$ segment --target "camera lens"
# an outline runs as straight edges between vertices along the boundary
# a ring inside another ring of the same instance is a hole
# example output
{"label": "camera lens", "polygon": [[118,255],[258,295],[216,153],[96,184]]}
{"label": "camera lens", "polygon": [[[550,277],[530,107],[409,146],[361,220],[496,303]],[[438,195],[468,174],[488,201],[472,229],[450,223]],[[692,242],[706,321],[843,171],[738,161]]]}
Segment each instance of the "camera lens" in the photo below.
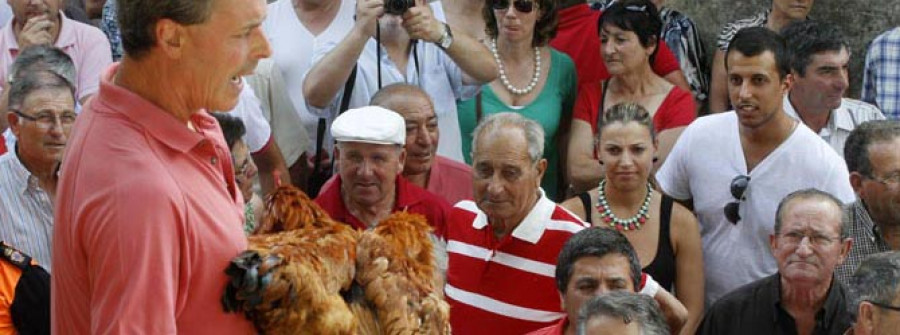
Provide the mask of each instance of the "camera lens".
{"label": "camera lens", "polygon": [[385,13],[389,14],[398,15],[402,15],[408,9],[414,6],[414,0],[387,0],[384,5]]}

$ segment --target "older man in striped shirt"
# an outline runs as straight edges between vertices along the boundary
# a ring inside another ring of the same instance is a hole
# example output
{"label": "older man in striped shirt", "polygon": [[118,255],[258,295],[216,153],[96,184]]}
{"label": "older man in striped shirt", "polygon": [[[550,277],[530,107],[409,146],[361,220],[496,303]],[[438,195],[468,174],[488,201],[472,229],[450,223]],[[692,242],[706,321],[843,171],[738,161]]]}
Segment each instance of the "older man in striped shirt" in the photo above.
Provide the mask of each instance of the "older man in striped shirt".
{"label": "older man in striped shirt", "polygon": [[67,79],[51,71],[34,71],[26,74],[13,83],[9,93],[9,104],[7,120],[18,141],[9,152],[0,157],[0,223],[0,239],[32,256],[43,267],[50,270],[53,218],[53,208],[48,193],[42,185],[52,184],[55,168],[60,160],[71,128],[76,118],[74,89]]}
{"label": "older man in striped shirt", "polygon": [[587,227],[581,220],[547,198],[539,187],[548,162],[543,158],[543,131],[538,124],[515,113],[499,113],[486,118],[475,130],[473,145],[473,181],[475,202],[463,201],[457,204],[452,212],[446,235],[449,261],[445,290],[446,296],[451,305],[451,325],[455,334],[523,334],[552,324],[564,316],[554,279],[557,256],[563,245],[571,235]]}

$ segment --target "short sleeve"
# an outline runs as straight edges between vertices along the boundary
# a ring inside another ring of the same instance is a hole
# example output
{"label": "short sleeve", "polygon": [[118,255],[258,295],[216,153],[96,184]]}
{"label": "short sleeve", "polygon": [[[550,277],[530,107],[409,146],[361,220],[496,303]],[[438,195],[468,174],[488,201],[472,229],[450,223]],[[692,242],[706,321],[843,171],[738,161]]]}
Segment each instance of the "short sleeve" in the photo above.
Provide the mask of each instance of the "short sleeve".
{"label": "short sleeve", "polygon": [[244,87],[239,97],[239,101],[236,107],[231,111],[232,115],[242,120],[246,129],[246,133],[243,138],[249,149],[253,153],[257,153],[265,147],[272,135],[271,128],[262,111],[261,104],[249,84],[245,83]]}
{"label": "short sleeve", "polygon": [[80,55],[79,64],[76,65],[78,76],[78,84],[77,88],[79,101],[90,95],[94,94],[99,90],[100,78],[102,73],[112,62],[111,48],[109,41],[104,33],[98,29],[92,26],[88,26],[81,29],[85,29],[85,39],[80,41],[79,48],[83,48],[83,54]]}
{"label": "short sleeve", "polygon": [[654,118],[654,126],[657,132],[673,128],[687,126],[696,119],[696,104],[691,94],[677,87],[673,87],[663,104],[659,108],[657,116],[659,116]]}
{"label": "short sleeve", "polygon": [[654,59],[653,68],[653,72],[661,76],[665,76],[675,71],[681,69],[678,62],[671,50],[664,41],[660,40],[659,48]]}
{"label": "short sleeve", "polygon": [[577,88],[577,93],[578,91],[573,109],[573,118],[576,120],[580,120],[590,124],[594,133],[596,133],[596,122],[599,115],[599,110],[602,98],[601,94],[602,86],[602,82],[583,83]]}
{"label": "short sleeve", "polygon": [[656,174],[656,178],[659,188],[666,194],[676,199],[681,200],[691,199],[692,195],[689,182],[690,178],[687,168],[688,155],[692,146],[692,127],[688,127],[680,136],[665,161]]}

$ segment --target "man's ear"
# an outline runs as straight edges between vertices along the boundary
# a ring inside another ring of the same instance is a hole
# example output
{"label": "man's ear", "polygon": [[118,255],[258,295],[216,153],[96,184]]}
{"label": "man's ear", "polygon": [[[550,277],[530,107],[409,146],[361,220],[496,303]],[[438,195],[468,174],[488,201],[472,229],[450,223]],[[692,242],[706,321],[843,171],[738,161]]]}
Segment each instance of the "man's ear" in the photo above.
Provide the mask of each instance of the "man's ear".
{"label": "man's ear", "polygon": [[784,79],[782,83],[782,96],[788,93],[792,87],[793,86],[794,76],[792,73],[787,73],[789,74],[786,74]]}
{"label": "man's ear", "polygon": [[187,36],[186,31],[186,27],[170,19],[163,18],[157,21],[154,31],[157,44],[164,52],[168,56],[172,58],[180,58],[182,54],[182,47],[184,46]]}
{"label": "man's ear", "polygon": [[6,113],[6,117],[8,125],[9,126],[12,133],[18,138],[20,135],[20,130],[19,121],[20,117],[15,113],[7,109]]}
{"label": "man's ear", "polygon": [[851,186],[855,192],[855,193],[859,194],[862,190],[862,184],[864,178],[866,178],[856,171],[850,173],[850,177],[849,179]]}
{"label": "man's ear", "polygon": [[399,164],[398,175],[402,174],[404,170],[407,153],[405,147],[401,147],[399,157]]}
{"label": "man's ear", "polygon": [[548,165],[548,161],[546,159],[542,158],[536,163],[535,167],[537,170],[538,176],[537,183],[536,187],[540,187],[542,181]]}

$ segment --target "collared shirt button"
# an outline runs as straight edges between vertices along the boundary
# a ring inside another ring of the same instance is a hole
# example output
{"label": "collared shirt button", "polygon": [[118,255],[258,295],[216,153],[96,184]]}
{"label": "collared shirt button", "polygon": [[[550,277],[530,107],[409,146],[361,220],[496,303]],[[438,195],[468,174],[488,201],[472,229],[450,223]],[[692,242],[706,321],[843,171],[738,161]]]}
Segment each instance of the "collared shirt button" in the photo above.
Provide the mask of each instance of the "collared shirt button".
{"label": "collared shirt button", "polygon": [[214,156],[210,158],[210,163],[214,165],[216,165],[218,161],[217,157]]}

